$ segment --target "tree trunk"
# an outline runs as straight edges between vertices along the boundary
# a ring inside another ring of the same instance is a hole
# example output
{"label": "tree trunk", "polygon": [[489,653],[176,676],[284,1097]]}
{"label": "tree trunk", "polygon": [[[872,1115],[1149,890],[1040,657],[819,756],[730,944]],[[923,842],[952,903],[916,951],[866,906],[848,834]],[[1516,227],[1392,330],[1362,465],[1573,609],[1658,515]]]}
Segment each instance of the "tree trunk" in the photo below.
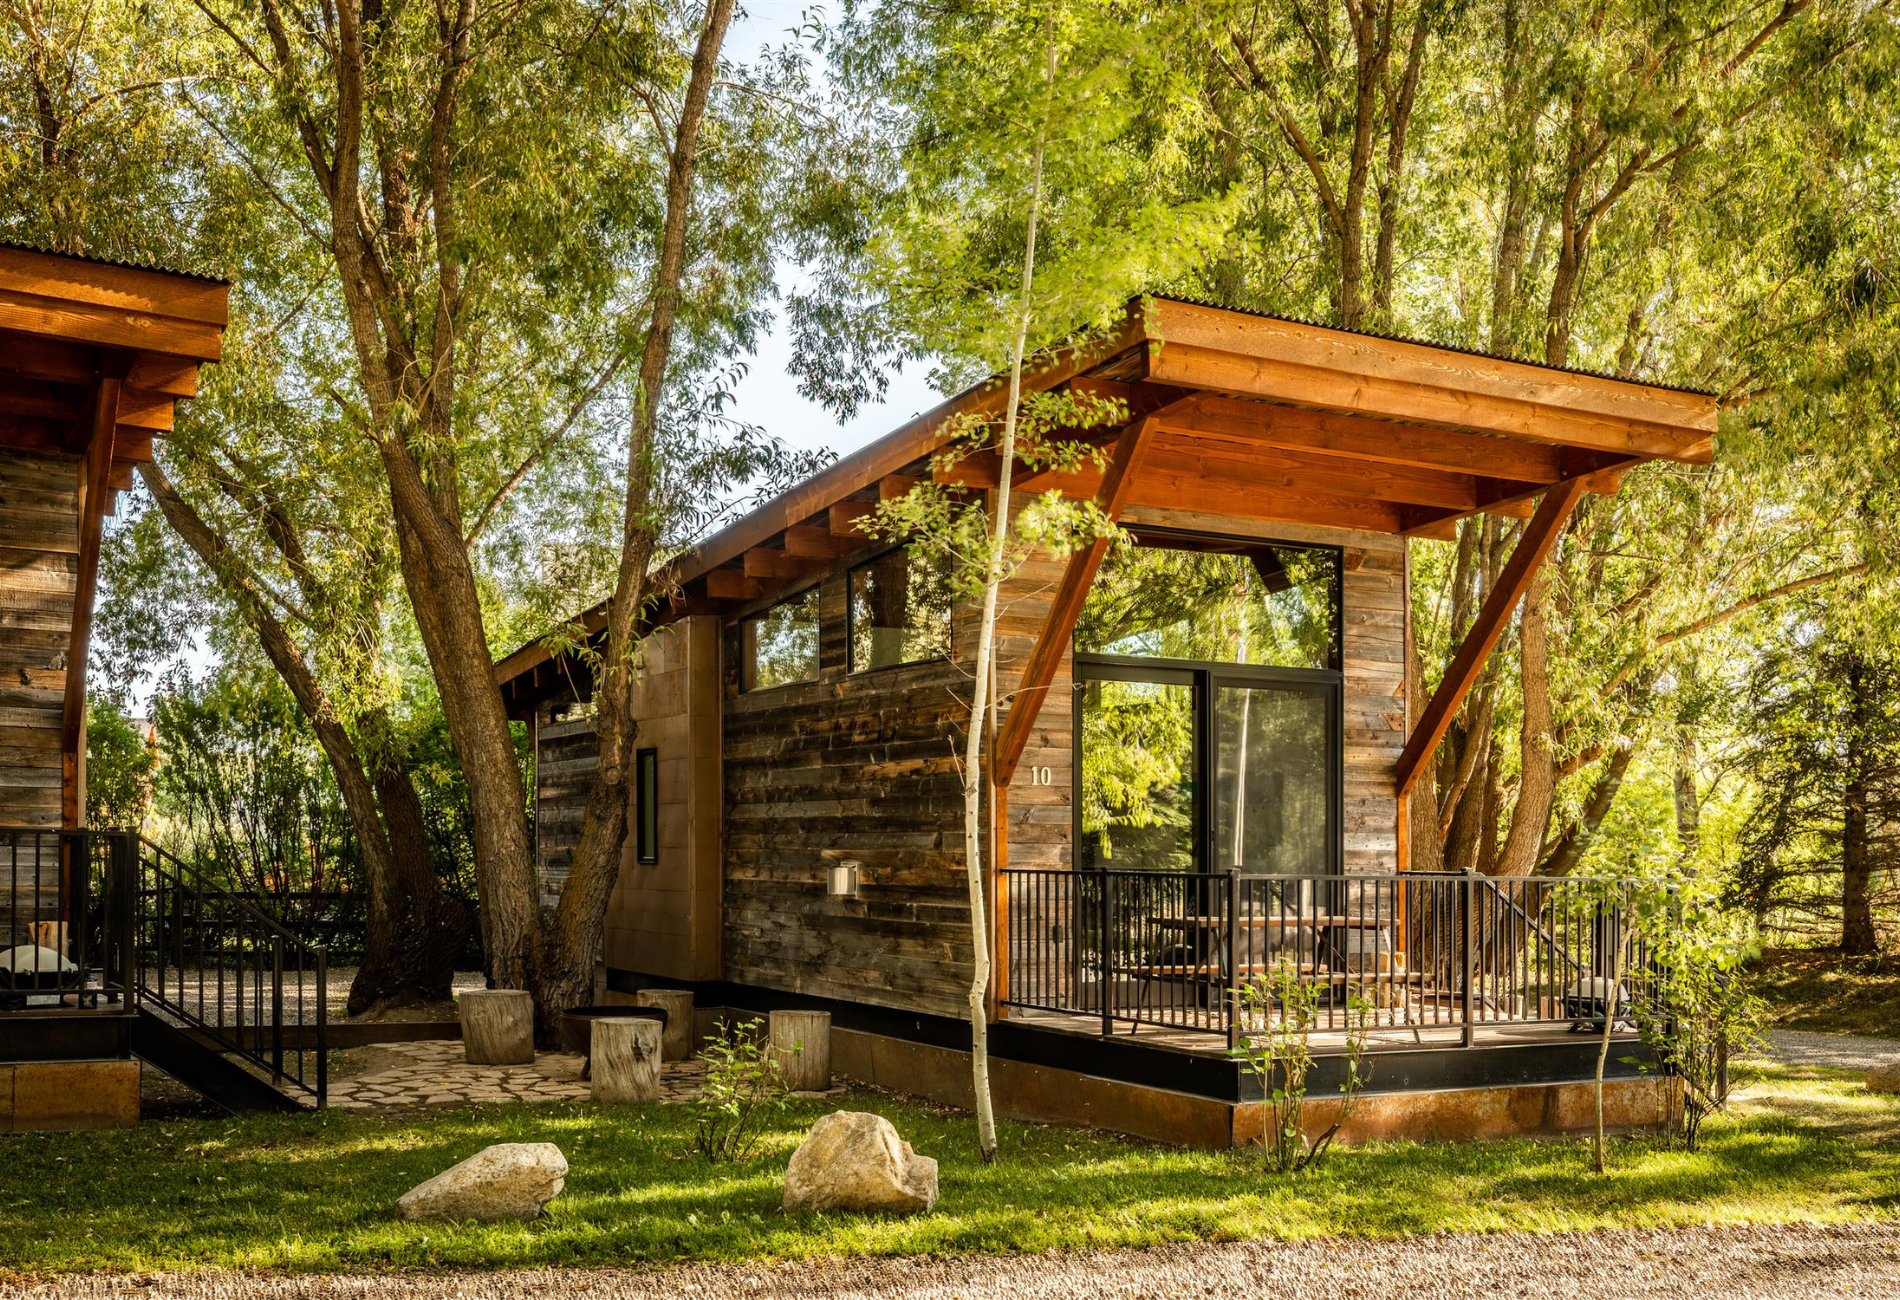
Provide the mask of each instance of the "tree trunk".
{"label": "tree trunk", "polygon": [[596,676],[596,734],[601,752],[566,884],[548,932],[535,987],[543,1037],[552,1035],[558,1011],[589,999],[608,905],[619,872],[628,832],[629,760],[638,729],[632,706],[648,572],[658,544],[659,524],[652,516],[652,492],[658,453],[658,412],[666,381],[685,265],[700,131],[718,70],[718,56],[734,13],[735,0],[712,0],[706,9],[670,156],[664,225],[656,265],[650,317],[641,356],[628,455],[628,481],[619,569],[608,615],[606,642]]}
{"label": "tree trunk", "polygon": [[1849,715],[1846,728],[1846,777],[1842,801],[1842,924],[1841,951],[1848,955],[1872,955],[1879,949],[1870,899],[1872,860],[1869,850],[1869,818],[1871,750],[1869,731],[1871,723],[1867,667],[1857,653],[1849,658],[1846,677],[1849,694]]}
{"label": "tree trunk", "polygon": [[1541,575],[1534,579],[1525,597],[1520,622],[1519,643],[1523,709],[1520,744],[1520,775],[1518,793],[1508,834],[1488,874],[1503,876],[1529,875],[1543,850],[1556,783],[1554,756],[1552,752],[1545,611],[1548,584]]}
{"label": "tree trunk", "polygon": [[[390,755],[377,763],[375,785],[389,839],[388,866],[369,881],[365,953],[350,989],[347,1011],[358,1016],[377,1006],[437,1002],[451,997],[455,959],[468,932],[470,918],[464,905],[443,891],[432,860],[421,804],[408,771]],[[379,710],[375,720],[388,727]]]}
{"label": "tree trunk", "polygon": [[420,806],[408,776],[389,753],[388,719],[378,711],[369,715],[365,724],[382,732],[373,747],[381,754],[376,782],[371,781],[355,740],[343,725],[316,676],[227,543],[179,493],[156,463],[140,466],[140,474],[172,528],[202,560],[232,600],[311,724],[334,776],[360,850],[369,898],[364,957],[349,994],[348,1013],[360,1014],[381,1001],[409,998],[428,1000],[449,996],[454,956],[466,933],[467,917],[462,906],[442,893],[428,854]]}
{"label": "tree trunk", "polygon": [[1605,1135],[1604,1079],[1612,1034],[1621,1002],[1620,996],[1634,919],[1634,908],[1627,908],[1617,931],[1617,942],[1611,971],[1609,997],[1604,1001],[1604,1022],[1595,1066],[1594,1085],[1594,1171],[1601,1175],[1607,1171]]}

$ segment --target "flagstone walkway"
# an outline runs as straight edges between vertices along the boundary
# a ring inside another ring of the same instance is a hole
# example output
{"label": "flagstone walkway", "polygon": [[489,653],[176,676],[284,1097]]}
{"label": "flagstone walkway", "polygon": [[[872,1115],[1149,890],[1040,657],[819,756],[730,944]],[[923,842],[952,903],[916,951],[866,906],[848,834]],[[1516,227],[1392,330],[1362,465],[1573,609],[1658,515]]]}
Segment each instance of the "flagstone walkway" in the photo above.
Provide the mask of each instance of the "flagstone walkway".
{"label": "flagstone walkway", "polygon": [[[384,1044],[365,1050],[376,1053],[366,1071],[329,1082],[329,1105],[346,1110],[384,1110],[418,1106],[585,1101],[589,1096],[589,1084],[581,1080],[582,1057],[561,1053],[538,1053],[533,1065],[489,1066],[468,1064],[460,1040],[430,1040]],[[664,1064],[660,1101],[684,1102],[696,1097],[704,1082],[705,1065],[696,1059]]]}

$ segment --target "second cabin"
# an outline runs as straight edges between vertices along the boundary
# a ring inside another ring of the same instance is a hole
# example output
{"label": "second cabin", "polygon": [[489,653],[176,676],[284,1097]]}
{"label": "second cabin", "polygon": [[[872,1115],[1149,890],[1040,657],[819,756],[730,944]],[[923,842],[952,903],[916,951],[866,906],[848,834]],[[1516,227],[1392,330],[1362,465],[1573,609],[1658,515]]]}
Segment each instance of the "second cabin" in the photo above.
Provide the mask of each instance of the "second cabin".
{"label": "second cabin", "polygon": [[[1008,1115],[1083,1122],[1217,1146],[1257,1134],[1260,1087],[1228,1054],[1249,1025],[1242,989],[1278,968],[1294,968],[1320,991],[1319,1051],[1343,1046],[1351,1007],[1372,1007],[1376,1093],[1357,1135],[1555,1131],[1582,1124],[1595,1044],[1577,1036],[1576,990],[1601,982],[1616,937],[1601,900],[1575,883],[1452,877],[1406,871],[1407,795],[1576,503],[1650,458],[1708,462],[1716,413],[1709,396],[1153,296],[1132,303],[1118,332],[1034,366],[1024,384],[1120,398],[1129,423],[1095,433],[1104,464],[1073,475],[1013,471],[1016,506],[1050,490],[1097,502],[1124,535],[1023,566],[1002,592],[995,688],[1002,701],[985,747],[985,864],[997,1107]],[[752,512],[672,564],[677,596],[645,644],[630,835],[602,952],[612,987],[690,986],[705,1006],[830,1009],[843,1073],[954,1102],[967,1098],[968,994],[975,951],[965,874],[960,775],[978,617],[919,554],[863,531],[874,508],[929,475],[982,494],[998,483],[994,455],[936,462],[960,418],[1000,412],[1004,390],[993,382],[967,391]],[[584,669],[530,645],[496,666],[507,700],[535,732],[537,853],[545,891],[559,893],[595,759]],[[1459,520],[1482,512],[1524,521],[1496,590],[1434,692],[1408,677],[1409,538],[1450,538]],[[1627,1123],[1655,1115],[1654,1083],[1619,1061],[1616,1098]]]}

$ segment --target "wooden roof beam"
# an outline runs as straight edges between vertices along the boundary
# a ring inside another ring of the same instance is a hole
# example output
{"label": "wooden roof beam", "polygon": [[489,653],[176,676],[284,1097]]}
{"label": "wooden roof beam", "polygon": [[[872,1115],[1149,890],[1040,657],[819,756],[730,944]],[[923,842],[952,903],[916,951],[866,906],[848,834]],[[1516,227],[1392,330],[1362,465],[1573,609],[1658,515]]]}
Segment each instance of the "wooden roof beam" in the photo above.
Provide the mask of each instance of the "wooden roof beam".
{"label": "wooden roof beam", "polygon": [[767,580],[796,580],[825,567],[827,560],[792,555],[783,549],[766,547],[754,547],[743,553],[742,570],[746,577]]}
{"label": "wooden roof beam", "polygon": [[[785,552],[789,555],[831,560],[841,558],[857,548],[850,539],[834,534],[828,526],[792,525],[785,530],[783,539]],[[862,534],[858,534],[862,544],[873,540]]]}
{"label": "wooden roof beam", "polygon": [[[1143,304],[1144,333],[1161,347],[1149,364],[1149,378],[1167,381],[1169,351],[1178,350],[1177,363],[1190,361],[1189,352],[1225,354],[1233,363],[1231,374],[1254,373],[1249,384],[1203,383],[1194,386],[1273,396],[1263,385],[1280,387],[1278,400],[1500,432],[1539,441],[1571,442],[1565,433],[1520,422],[1535,414],[1564,424],[1598,449],[1695,459],[1695,443],[1707,441],[1717,429],[1714,397],[1400,339],[1386,338],[1163,298],[1151,298]],[[1653,440],[1654,451],[1616,441],[1623,433]],[[1309,402],[1292,391],[1310,385],[1317,399]],[[1385,410],[1390,402],[1413,409]],[[1609,445],[1599,445],[1592,437],[1608,437]]]}
{"label": "wooden roof beam", "polygon": [[832,535],[839,538],[857,540],[862,544],[868,544],[874,537],[859,527],[859,521],[875,515],[877,506],[873,503],[848,500],[832,504],[828,509],[829,530]]}
{"label": "wooden roof beam", "polygon": [[1311,364],[1234,353],[1171,340],[1160,347],[1150,364],[1150,375],[1157,381],[1392,421],[1445,426],[1549,444],[1706,464],[1712,459],[1712,432],[1547,405],[1528,400],[1373,374],[1348,374]]}
{"label": "wooden roof beam", "polygon": [[1245,446],[1262,446],[1319,453],[1362,461],[1506,478],[1544,485],[1567,476],[1563,449],[1542,444],[1212,394],[1204,394],[1196,404],[1171,414],[1164,428],[1169,433],[1185,433]]}
{"label": "wooden roof beam", "polygon": [[739,568],[721,567],[707,571],[703,576],[707,595],[715,599],[745,601],[758,599],[767,592],[763,582],[756,578],[748,576]]}

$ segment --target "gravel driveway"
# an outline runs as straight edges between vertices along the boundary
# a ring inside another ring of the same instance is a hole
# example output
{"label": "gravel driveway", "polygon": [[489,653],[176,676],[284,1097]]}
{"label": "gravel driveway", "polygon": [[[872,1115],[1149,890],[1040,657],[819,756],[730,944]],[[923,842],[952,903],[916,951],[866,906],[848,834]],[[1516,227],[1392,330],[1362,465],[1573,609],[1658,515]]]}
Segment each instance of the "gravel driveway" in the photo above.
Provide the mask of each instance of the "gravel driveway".
{"label": "gravel driveway", "polygon": [[1307,1300],[1318,1295],[1329,1300],[1572,1297],[1692,1297],[1696,1300],[1808,1300],[1812,1297],[1900,1297],[1900,1223],[1841,1226],[1608,1231],[1578,1234],[1444,1235],[1389,1242],[1325,1239],[1296,1243],[1187,1244],[1148,1250],[1057,1255],[833,1262],[767,1266],[701,1266],[649,1271],[548,1271],[385,1277],[256,1277],[237,1273],[72,1279],[25,1289],[0,1285],[0,1300],[26,1296],[139,1296],[157,1300],[436,1300],[501,1300],[505,1297],[559,1297],[563,1300],[863,1300],[900,1296],[910,1300],[1049,1300],[1083,1296],[1093,1300]]}
{"label": "gravel driveway", "polygon": [[1776,1030],[1769,1033],[1771,1055],[1788,1064],[1809,1065],[1840,1069],[1869,1070],[1885,1065],[1900,1064],[1900,1040],[1789,1030]]}

